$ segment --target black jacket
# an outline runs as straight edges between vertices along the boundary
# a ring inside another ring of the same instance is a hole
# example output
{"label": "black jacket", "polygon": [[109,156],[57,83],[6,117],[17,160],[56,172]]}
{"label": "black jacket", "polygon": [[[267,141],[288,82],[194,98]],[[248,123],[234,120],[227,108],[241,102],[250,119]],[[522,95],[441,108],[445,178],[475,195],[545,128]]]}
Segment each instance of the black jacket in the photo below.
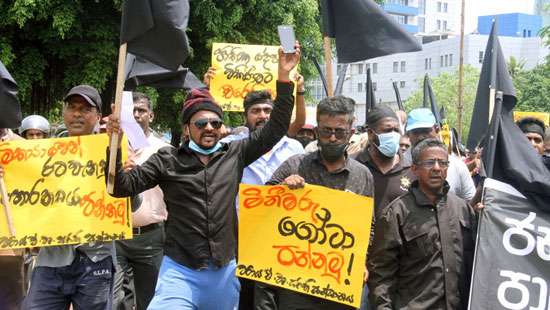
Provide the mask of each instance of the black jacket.
{"label": "black jacket", "polygon": [[134,195],[157,185],[162,189],[167,207],[165,254],[178,263],[194,269],[204,268],[211,262],[218,266],[224,266],[235,258],[237,243],[237,217],[235,205],[235,199],[244,168],[268,151],[286,134],[289,125],[294,99],[292,95],[294,84],[277,82],[277,96],[270,120],[263,129],[254,131],[249,138],[224,144],[221,149],[213,154],[208,164],[204,165],[186,143],[179,148],[163,148],[153,155],[143,164],[127,172],[121,170],[120,156],[117,161],[114,196],[119,197]]}

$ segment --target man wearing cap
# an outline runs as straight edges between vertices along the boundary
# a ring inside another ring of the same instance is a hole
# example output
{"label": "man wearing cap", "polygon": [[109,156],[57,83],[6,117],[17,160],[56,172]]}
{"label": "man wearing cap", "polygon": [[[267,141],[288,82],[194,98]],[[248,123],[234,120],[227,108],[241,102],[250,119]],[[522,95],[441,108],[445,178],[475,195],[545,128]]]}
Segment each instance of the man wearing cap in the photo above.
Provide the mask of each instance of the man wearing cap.
{"label": "man wearing cap", "polygon": [[380,216],[387,205],[396,198],[406,193],[414,177],[410,169],[410,163],[402,160],[399,150],[399,142],[401,138],[399,120],[395,112],[387,106],[377,105],[369,113],[367,119],[369,142],[368,146],[356,156],[356,160],[366,166],[373,175],[375,192],[374,196],[375,202],[375,211],[376,217]]}
{"label": "man wearing cap", "polygon": [[[411,142],[411,146],[410,151],[420,142],[425,139],[430,138],[440,139],[438,126],[435,117],[430,109],[426,108],[419,108],[411,111],[408,116],[406,130]],[[469,201],[475,196],[476,190],[475,186],[468,169],[464,162],[454,154],[449,155],[449,166],[447,172],[447,180],[451,191],[461,198]],[[412,162],[411,151],[404,154],[407,162]]]}
{"label": "man wearing cap", "polygon": [[22,136],[24,138],[28,140],[31,139],[39,139],[48,138],[50,129],[50,125],[47,119],[39,115],[32,115],[25,117],[22,121],[19,132]]}
{"label": "man wearing cap", "polygon": [[[34,309],[38,310],[51,309],[67,309],[71,303],[75,309],[91,309],[104,310],[111,309],[113,274],[114,245],[112,241],[104,243],[91,243],[46,247],[41,248],[36,263],[28,296],[25,301],[24,309]],[[101,115],[101,99],[97,90],[89,85],[80,85],[71,89],[64,99],[63,114],[64,123],[67,128],[69,136],[77,136],[93,134]]]}
{"label": "man wearing cap", "polygon": [[299,141],[305,149],[306,146],[307,148],[307,145],[316,140],[316,136],[314,128],[314,126],[310,124],[305,124],[297,133],[295,139]]}
{"label": "man wearing cap", "polygon": [[536,118],[532,117],[526,117],[517,121],[516,123],[531,143],[536,151],[542,156],[545,165],[550,171],[550,158],[545,155],[545,131],[546,127],[542,121]]}
{"label": "man wearing cap", "polygon": [[[117,271],[115,276],[114,297],[115,295],[113,309],[134,309],[134,298],[136,310],[145,310],[153,297],[157,279],[163,257],[164,233],[164,222],[167,217],[166,205],[164,201],[164,195],[161,188],[157,186],[140,193],[141,203],[136,211],[132,215],[133,239],[116,241]],[[171,146],[155,136],[149,126],[155,117],[149,96],[139,92],[132,92],[134,108],[133,113],[136,121],[142,129],[150,145],[136,150],[129,150],[129,159],[125,166],[130,169],[138,165],[142,165],[149,157],[160,149],[166,147],[172,148]]]}
{"label": "man wearing cap", "polygon": [[[249,138],[225,143],[220,142],[223,115],[220,106],[216,104],[207,90],[193,89],[185,101],[182,113],[182,126],[189,139],[176,149],[162,148],[143,164],[128,171],[123,171],[119,156],[117,160],[117,171],[114,182],[114,196],[121,197],[133,195],[158,185],[163,190],[168,212],[166,227],[165,255],[161,267],[154,297],[147,309],[234,309],[238,304],[240,284],[235,275],[237,243],[237,214],[235,206],[235,199],[244,168],[274,147],[288,130],[294,100],[292,95],[293,85],[289,78],[290,71],[298,64],[300,56],[300,46],[296,44],[296,53],[286,54],[279,50],[277,93],[270,119],[263,127],[251,133]],[[112,114],[108,124],[108,133],[120,130],[118,119]]]}
{"label": "man wearing cap", "polygon": [[[285,135],[270,151],[263,155],[254,162],[245,168],[242,176],[241,183],[263,185],[270,179],[274,171],[286,160],[294,155],[304,153],[302,145],[297,141]],[[251,133],[265,126],[270,117],[273,107],[273,103],[270,92],[265,90],[249,92],[243,102],[246,125],[248,132],[244,132],[238,135],[230,135],[220,141],[228,143],[232,141],[244,139],[249,137]],[[239,305],[239,309],[251,309],[253,306],[253,297],[254,281],[240,278],[241,286]],[[298,88],[303,87],[303,84],[298,83]],[[304,89],[298,89],[298,93]]]}

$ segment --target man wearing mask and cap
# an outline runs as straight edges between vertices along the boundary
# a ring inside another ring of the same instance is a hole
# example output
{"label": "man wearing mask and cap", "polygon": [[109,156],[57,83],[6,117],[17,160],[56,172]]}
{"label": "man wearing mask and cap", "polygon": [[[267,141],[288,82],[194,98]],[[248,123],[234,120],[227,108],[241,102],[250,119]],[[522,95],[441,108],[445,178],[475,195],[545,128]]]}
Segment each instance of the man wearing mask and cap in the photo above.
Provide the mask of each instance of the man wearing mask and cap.
{"label": "man wearing mask and cap", "polygon": [[545,127],[544,123],[540,120],[536,118],[530,117],[526,117],[517,121],[516,123],[531,143],[536,151],[542,156],[545,165],[550,171],[550,158],[545,155],[545,149],[544,145],[545,137]]}
{"label": "man wearing mask and cap", "polygon": [[[35,310],[52,309],[68,309],[71,303],[75,309],[90,309],[105,310],[111,308],[114,261],[114,242],[96,242],[81,244],[45,247],[41,248],[36,263],[28,296],[25,301],[24,309]],[[80,85],[71,89],[64,99],[63,114],[64,123],[67,128],[69,136],[77,136],[93,134],[101,116],[102,101],[97,90],[89,85]]]}
{"label": "man wearing mask and cap", "polygon": [[[351,98],[337,96],[321,100],[317,107],[317,121],[318,151],[294,156],[287,160],[276,170],[268,184],[269,185],[283,184],[295,189],[303,187],[305,183],[323,186],[333,189],[352,192],[359,195],[372,196],[374,191],[372,175],[366,167],[347,155],[346,150],[352,135],[352,126],[354,119],[354,107],[355,103]],[[341,304],[284,289],[256,283],[255,302],[255,309],[283,309],[287,310],[310,309],[324,310],[329,309],[353,309]]]}
{"label": "man wearing mask and cap", "polygon": [[30,115],[23,119],[21,124],[20,131],[21,136],[26,139],[43,139],[49,137],[50,125],[47,119],[39,115]]}
{"label": "man wearing mask and cap", "polygon": [[[220,142],[223,119],[223,111],[206,90],[193,89],[185,101],[182,113],[182,126],[189,139],[178,148],[162,148],[144,163],[128,171],[123,171],[119,155],[117,159],[117,170],[114,182],[114,196],[119,197],[131,196],[158,185],[163,190],[168,212],[166,227],[165,255],[161,266],[154,297],[147,309],[209,309],[232,310],[238,305],[240,285],[235,275],[237,243],[237,211],[235,207],[235,199],[244,168],[272,149],[287,132],[290,121],[294,99],[292,95],[294,86],[289,77],[290,71],[299,63],[300,49],[297,43],[295,53],[285,54],[279,49],[277,92],[270,119],[263,127],[252,132],[248,138],[227,143]],[[119,122],[115,115],[111,115],[107,128],[109,134],[115,131],[120,132]]]}
{"label": "man wearing mask and cap", "polygon": [[308,144],[316,140],[316,135],[315,133],[314,126],[310,124],[305,124],[298,132],[296,135],[296,140],[297,140],[302,144],[303,148],[306,148]]}
{"label": "man wearing mask and cap", "polygon": [[[411,147],[408,152],[404,154],[405,160],[412,164],[411,150],[420,142],[428,138],[440,139],[439,130],[435,117],[430,109],[426,108],[419,108],[411,111],[408,116],[406,130],[411,142]],[[455,193],[459,197],[468,201],[475,197],[476,189],[468,168],[464,162],[454,154],[449,155],[449,166],[447,170],[447,181],[450,187],[450,191]]]}
{"label": "man wearing mask and cap", "polygon": [[391,108],[381,105],[377,105],[369,112],[367,120],[369,141],[367,148],[357,155],[356,160],[366,166],[372,174],[374,179],[375,198],[375,210],[376,217],[380,216],[387,205],[396,198],[406,193],[414,177],[410,169],[410,163],[403,161],[399,149],[399,143],[401,138],[399,120],[396,114]]}

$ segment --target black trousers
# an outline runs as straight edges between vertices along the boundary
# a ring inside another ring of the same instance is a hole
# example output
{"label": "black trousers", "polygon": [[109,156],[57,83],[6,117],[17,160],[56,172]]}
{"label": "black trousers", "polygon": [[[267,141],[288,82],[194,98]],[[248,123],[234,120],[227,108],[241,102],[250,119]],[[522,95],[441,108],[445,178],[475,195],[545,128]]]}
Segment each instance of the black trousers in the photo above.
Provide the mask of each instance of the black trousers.
{"label": "black trousers", "polygon": [[23,256],[0,256],[0,309],[15,310],[20,308],[25,293],[24,272],[24,260]]}
{"label": "black trousers", "polygon": [[133,309],[134,304],[136,310],[145,310],[153,298],[158,275],[163,256],[163,246],[165,238],[164,227],[161,226],[138,235],[135,234],[133,239],[116,241],[117,267],[117,271],[115,277],[113,310],[119,310]]}

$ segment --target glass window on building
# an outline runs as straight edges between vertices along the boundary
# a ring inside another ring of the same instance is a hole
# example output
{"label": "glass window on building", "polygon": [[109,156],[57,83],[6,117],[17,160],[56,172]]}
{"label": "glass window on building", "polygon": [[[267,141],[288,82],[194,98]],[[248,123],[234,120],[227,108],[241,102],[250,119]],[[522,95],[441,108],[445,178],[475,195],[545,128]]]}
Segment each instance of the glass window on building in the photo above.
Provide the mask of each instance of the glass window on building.
{"label": "glass window on building", "polygon": [[449,54],[449,66],[453,66],[453,54]]}
{"label": "glass window on building", "polygon": [[364,70],[363,72],[363,64],[358,64],[358,74],[363,74]]}
{"label": "glass window on building", "polygon": [[372,83],[373,87],[373,90],[376,91],[377,91],[377,83],[375,82]]}
{"label": "glass window on building", "polygon": [[418,3],[419,14],[425,14],[426,12],[426,0],[419,0]]}
{"label": "glass window on building", "polygon": [[406,63],[405,61],[401,61],[401,72],[406,72]]}
{"label": "glass window on building", "polygon": [[428,70],[428,58],[425,58],[425,70]]}
{"label": "glass window on building", "polygon": [[433,59],[429,58],[429,68],[431,71],[432,67],[432,60]]}
{"label": "glass window on building", "polygon": [[400,88],[405,88],[405,81],[400,81]]}
{"label": "glass window on building", "polygon": [[369,68],[370,70],[370,66],[371,67],[369,63],[366,63],[365,66],[365,70],[366,72]]}
{"label": "glass window on building", "polygon": [[443,29],[444,31],[448,30],[447,23],[447,21],[443,21]]}
{"label": "glass window on building", "polygon": [[363,92],[363,83],[358,83],[357,86],[357,91],[359,92]]}
{"label": "glass window on building", "polygon": [[372,73],[375,74],[378,72],[377,67],[378,69],[377,63],[373,63],[372,66]]}
{"label": "glass window on building", "polygon": [[443,67],[444,63],[444,57],[442,54],[440,57],[440,67]]}
{"label": "glass window on building", "polygon": [[479,51],[478,61],[479,63],[483,63],[484,53],[483,51]]}
{"label": "glass window on building", "polygon": [[394,63],[393,61],[393,72],[396,73],[398,72],[399,62],[395,61]]}
{"label": "glass window on building", "polygon": [[442,3],[441,2],[437,2],[437,12],[441,12],[442,10]]}
{"label": "glass window on building", "polygon": [[448,65],[448,55],[445,55],[444,58],[444,62],[446,68]]}
{"label": "glass window on building", "polygon": [[448,3],[445,2],[443,5],[443,12],[447,13],[448,11]]}
{"label": "glass window on building", "polygon": [[441,20],[437,20],[437,29],[440,30],[441,30]]}
{"label": "glass window on building", "polygon": [[421,32],[425,32],[425,18],[423,17],[418,17],[418,31]]}
{"label": "glass window on building", "polygon": [[531,37],[531,30],[528,30],[527,33],[527,37]]}

